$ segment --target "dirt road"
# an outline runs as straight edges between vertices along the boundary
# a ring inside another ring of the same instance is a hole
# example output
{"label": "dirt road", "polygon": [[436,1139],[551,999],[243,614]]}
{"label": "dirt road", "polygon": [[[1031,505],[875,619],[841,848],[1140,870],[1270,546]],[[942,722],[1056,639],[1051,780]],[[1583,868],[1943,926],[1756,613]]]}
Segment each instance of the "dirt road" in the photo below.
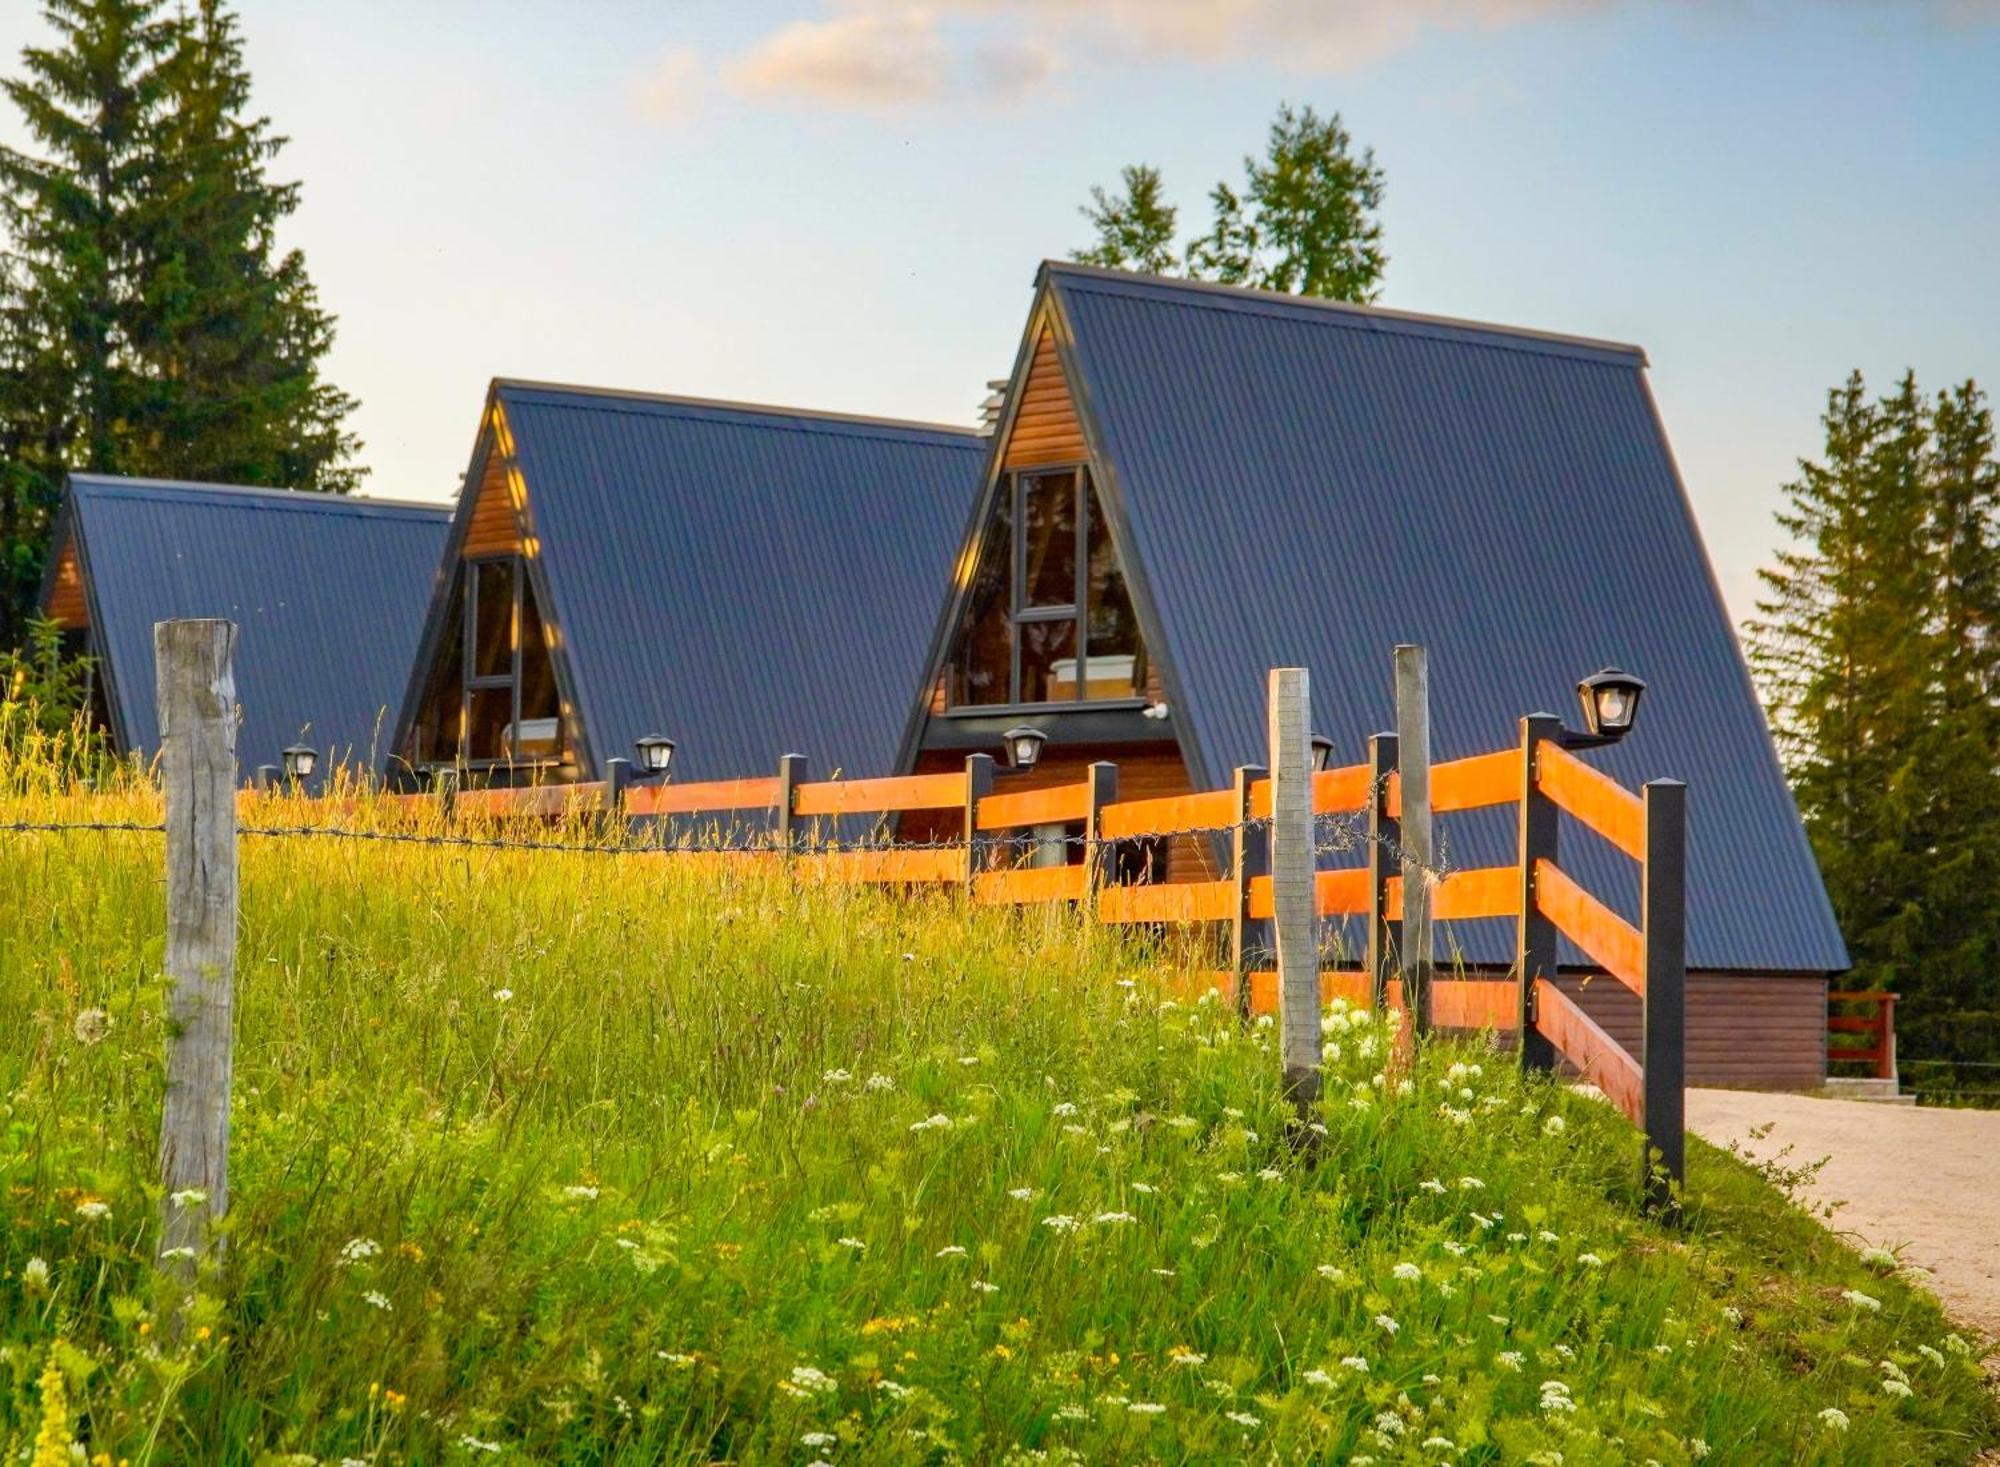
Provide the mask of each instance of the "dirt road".
{"label": "dirt road", "polygon": [[[1787,1144],[1794,1148],[1787,1165],[1829,1158],[1812,1191],[1817,1201],[1844,1201],[1829,1224],[1838,1232],[1857,1234],[1862,1243],[1900,1250],[1903,1258],[1933,1272],[1931,1286],[1955,1320],[2000,1339],[2000,1112],[1909,1108],[1792,1095],[1693,1089],[1688,1094],[1688,1128],[1717,1145],[1736,1140],[1755,1158],[1772,1158]],[[1752,1141],[1750,1130],[1774,1122],[1767,1137]]]}

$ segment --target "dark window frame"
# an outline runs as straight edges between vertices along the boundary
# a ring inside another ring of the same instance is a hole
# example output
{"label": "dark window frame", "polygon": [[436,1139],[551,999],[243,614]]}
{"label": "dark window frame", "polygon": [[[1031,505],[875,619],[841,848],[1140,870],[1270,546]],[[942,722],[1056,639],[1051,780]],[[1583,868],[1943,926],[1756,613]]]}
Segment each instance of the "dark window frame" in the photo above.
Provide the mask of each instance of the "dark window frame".
{"label": "dark window frame", "polygon": [[[528,559],[516,551],[468,557],[462,560],[462,599],[459,766],[469,770],[484,771],[558,767],[566,762],[567,739],[562,714],[558,709],[557,752],[546,756],[523,756],[513,751],[520,737],[523,656],[524,598],[528,591]],[[479,621],[478,590],[481,567],[502,562],[511,565],[510,664],[507,674],[476,674]],[[508,687],[510,692],[508,752],[500,757],[474,758],[469,754],[474,693]],[[538,613],[538,625],[544,624]]]}
{"label": "dark window frame", "polygon": [[[944,716],[975,717],[1007,714],[1144,708],[1150,702],[1142,693],[1120,698],[1087,698],[1088,683],[1089,593],[1089,557],[1092,478],[1087,460],[1001,470],[999,489],[1005,494],[1012,527],[1008,579],[1009,665],[1008,697],[1005,702],[982,704],[949,702]],[[1066,475],[1073,476],[1074,583],[1072,601],[1065,605],[1028,605],[1027,569],[1028,547],[1025,486],[1029,481]],[[1075,696],[1057,701],[1022,702],[1023,625],[1067,621],[1073,628],[1077,668]],[[953,687],[949,661],[946,673],[946,689]],[[958,637],[966,635],[961,621]]]}

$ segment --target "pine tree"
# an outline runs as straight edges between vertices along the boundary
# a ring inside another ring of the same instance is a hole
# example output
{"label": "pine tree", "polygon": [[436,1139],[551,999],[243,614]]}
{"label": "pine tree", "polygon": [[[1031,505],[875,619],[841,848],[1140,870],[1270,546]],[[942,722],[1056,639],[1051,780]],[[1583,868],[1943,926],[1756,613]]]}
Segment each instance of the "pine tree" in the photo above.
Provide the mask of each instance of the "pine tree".
{"label": "pine tree", "polygon": [[[1179,266],[1191,278],[1364,303],[1376,299],[1387,260],[1377,213],[1384,193],[1384,176],[1370,149],[1357,152],[1338,113],[1322,117],[1309,106],[1299,111],[1283,103],[1270,129],[1264,158],[1244,158],[1245,181],[1241,192],[1222,181],[1210,192],[1212,227],[1186,247]],[[1125,194],[1112,199],[1101,187],[1092,189],[1093,204],[1081,210],[1097,229],[1097,244],[1072,256],[1079,261],[1166,273],[1177,270],[1172,240],[1176,211],[1165,203],[1160,174],[1147,166],[1124,169]]]}
{"label": "pine tree", "polygon": [[44,13],[59,43],[24,51],[25,76],[0,83],[42,156],[0,147],[0,217],[8,241],[0,263],[0,563],[0,641],[17,642],[38,590],[42,561],[66,466],[123,471],[123,430],[132,406],[133,374],[125,347],[124,310],[139,252],[133,209],[154,180],[156,127],[167,85],[164,69],[177,35],[159,0],[45,0]]}
{"label": "pine tree", "polygon": [[298,186],[270,182],[265,168],[283,144],[264,118],[248,116],[250,86],[235,20],[221,0],[201,0],[192,13],[168,12],[162,0],[43,0],[55,43],[24,52],[24,75],[1,84],[25,121],[33,152],[0,149],[0,217],[7,239],[0,284],[0,645],[18,643],[34,600],[64,472],[80,469],[345,491],[359,478],[350,461],[358,445],[341,424],[354,403],[318,373],[334,332],[298,253],[279,254],[274,229],[297,208]]}
{"label": "pine tree", "polygon": [[346,492],[359,480],[350,460],[358,444],[341,427],[354,401],[319,376],[318,362],[333,342],[334,321],[320,306],[300,252],[278,253],[275,228],[299,206],[298,184],[270,182],[265,168],[286,142],[271,133],[269,118],[249,116],[250,86],[236,20],[219,0],[199,0],[167,69],[172,107],[160,131],[159,185],[139,205],[144,271],[134,298],[133,346],[146,390],[137,459],[162,476]]}
{"label": "pine tree", "polygon": [[1778,520],[1794,542],[1763,575],[1770,595],[1749,627],[1751,654],[1793,788],[1852,956],[1856,986],[1894,989],[1905,997],[1898,1016],[1907,1059],[1995,1053],[1995,956],[2000,950],[2000,719],[1993,700],[2000,661],[2000,465],[1994,464],[1991,416],[1975,383],[1928,403],[1909,374],[1881,401],[1871,401],[1859,373],[1828,397],[1823,458],[1803,463]]}

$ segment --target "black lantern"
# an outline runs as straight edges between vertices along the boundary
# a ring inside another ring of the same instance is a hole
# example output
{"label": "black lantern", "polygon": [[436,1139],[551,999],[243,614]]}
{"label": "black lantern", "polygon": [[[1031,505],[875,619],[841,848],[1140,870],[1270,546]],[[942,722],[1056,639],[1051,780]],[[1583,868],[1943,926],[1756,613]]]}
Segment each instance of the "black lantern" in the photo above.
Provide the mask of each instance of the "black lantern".
{"label": "black lantern", "polygon": [[1640,698],[1646,687],[1645,681],[1615,667],[1607,667],[1580,681],[1577,688],[1587,730],[1592,736],[1608,741],[1620,739],[1633,728]]}
{"label": "black lantern", "polygon": [[1033,769],[1037,764],[1047,737],[1043,731],[1032,726],[1020,725],[1008,729],[1003,736],[1014,772],[1027,772]]}
{"label": "black lantern", "polygon": [[311,777],[316,767],[319,755],[317,749],[301,744],[286,746],[282,751],[283,768],[288,781],[295,784]]}
{"label": "black lantern", "polygon": [[664,776],[668,773],[677,746],[673,740],[657,734],[649,734],[635,740],[634,746],[641,772],[648,777]]}
{"label": "black lantern", "polygon": [[1322,772],[1331,768],[1335,749],[1333,738],[1321,733],[1314,733],[1311,737],[1311,759],[1313,771]]}

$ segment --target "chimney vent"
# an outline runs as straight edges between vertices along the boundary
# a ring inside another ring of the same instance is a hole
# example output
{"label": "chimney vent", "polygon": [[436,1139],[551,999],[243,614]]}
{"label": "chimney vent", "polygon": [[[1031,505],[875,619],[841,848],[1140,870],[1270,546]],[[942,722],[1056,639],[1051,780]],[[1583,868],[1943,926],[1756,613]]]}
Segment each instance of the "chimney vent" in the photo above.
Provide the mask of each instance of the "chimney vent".
{"label": "chimney vent", "polygon": [[1005,410],[1007,389],[1010,385],[1008,379],[997,379],[988,382],[988,395],[980,402],[978,429],[982,434],[990,436],[996,431]]}

